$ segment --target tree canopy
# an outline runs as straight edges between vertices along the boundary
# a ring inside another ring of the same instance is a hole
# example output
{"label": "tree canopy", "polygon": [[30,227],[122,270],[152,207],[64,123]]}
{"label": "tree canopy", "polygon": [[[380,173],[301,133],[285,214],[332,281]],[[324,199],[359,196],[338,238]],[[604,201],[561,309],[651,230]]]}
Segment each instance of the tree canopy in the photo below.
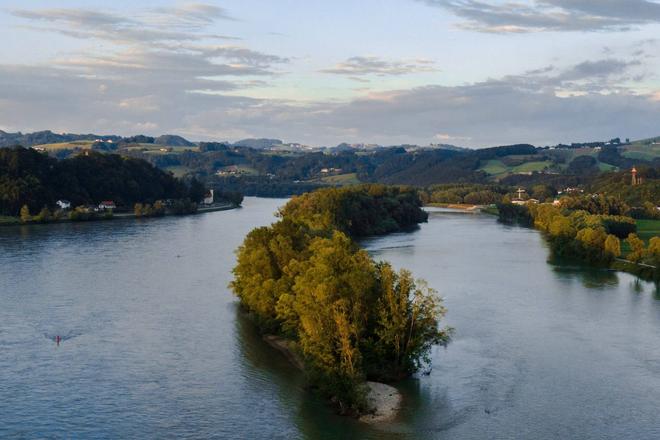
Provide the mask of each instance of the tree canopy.
{"label": "tree canopy", "polygon": [[359,413],[366,409],[364,380],[370,378],[393,380],[403,378],[417,371],[428,356],[431,346],[448,340],[449,330],[439,328],[439,322],[445,311],[435,292],[422,281],[415,281],[409,271],[396,272],[388,263],[377,263],[352,240],[357,237],[399,230],[426,220],[417,192],[404,188],[367,185],[345,189],[325,189],[295,197],[279,212],[280,220],[269,227],[257,228],[250,232],[237,252],[238,259],[231,286],[243,306],[253,317],[264,332],[277,333],[295,341],[305,359],[306,370],[314,384],[326,395],[332,396],[343,413]]}

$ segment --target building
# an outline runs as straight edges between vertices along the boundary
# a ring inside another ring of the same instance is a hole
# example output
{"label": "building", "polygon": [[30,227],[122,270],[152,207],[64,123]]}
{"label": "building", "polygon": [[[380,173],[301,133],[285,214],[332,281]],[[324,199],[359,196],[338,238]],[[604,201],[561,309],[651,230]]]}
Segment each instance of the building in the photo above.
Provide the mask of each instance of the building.
{"label": "building", "polygon": [[637,171],[634,165],[631,171],[632,173],[632,179],[631,183],[633,187],[642,183],[642,178],[638,176],[637,175]]}
{"label": "building", "polygon": [[214,200],[214,190],[212,189],[210,189],[205,195],[202,203],[208,205],[209,205],[213,204]]}
{"label": "building", "polygon": [[101,210],[112,210],[116,209],[116,205],[115,205],[114,201],[111,201],[107,200],[100,203],[99,202],[98,209]]}
{"label": "building", "polygon": [[59,208],[63,210],[70,209],[71,205],[71,202],[67,200],[58,200],[56,203]]}

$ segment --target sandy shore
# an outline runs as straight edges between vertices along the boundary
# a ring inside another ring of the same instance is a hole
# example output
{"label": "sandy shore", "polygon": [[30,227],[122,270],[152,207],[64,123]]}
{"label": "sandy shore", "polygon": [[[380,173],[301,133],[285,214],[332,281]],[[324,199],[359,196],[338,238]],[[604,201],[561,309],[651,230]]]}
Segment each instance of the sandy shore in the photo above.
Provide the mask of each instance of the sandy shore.
{"label": "sandy shore", "polygon": [[402,397],[396,388],[386,384],[375,382],[366,382],[369,388],[369,392],[367,398],[370,407],[374,408],[374,413],[364,415],[359,418],[360,421],[371,424],[387,422],[396,417],[401,406]]}
{"label": "sandy shore", "polygon": [[[397,414],[401,406],[402,396],[395,387],[381,383],[370,381],[366,383],[369,389],[367,397],[369,407],[373,409],[373,413],[364,415],[359,418],[360,421],[371,424],[386,422],[392,420]],[[279,336],[271,335],[264,335],[263,338],[267,343],[279,351],[295,366],[300,370],[304,370],[304,362],[295,349],[295,343]]]}

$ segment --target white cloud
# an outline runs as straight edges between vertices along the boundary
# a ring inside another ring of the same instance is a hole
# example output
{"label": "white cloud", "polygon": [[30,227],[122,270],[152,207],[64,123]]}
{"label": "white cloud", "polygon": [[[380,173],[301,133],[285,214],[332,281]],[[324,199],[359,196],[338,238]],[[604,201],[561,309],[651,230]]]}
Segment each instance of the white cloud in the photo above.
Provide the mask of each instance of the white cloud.
{"label": "white cloud", "polygon": [[437,70],[434,66],[434,62],[425,59],[405,60],[387,60],[373,56],[355,56],[349,58],[343,62],[339,63],[332,67],[321,70],[322,73],[345,75],[352,79],[361,75],[393,76],[424,72],[432,72]]}
{"label": "white cloud", "polygon": [[430,5],[446,9],[466,20],[460,24],[463,28],[482,32],[503,33],[512,33],[542,31],[625,31],[641,25],[660,23],[660,3],[648,0],[535,0],[523,2],[489,2],[478,0],[419,0]]}

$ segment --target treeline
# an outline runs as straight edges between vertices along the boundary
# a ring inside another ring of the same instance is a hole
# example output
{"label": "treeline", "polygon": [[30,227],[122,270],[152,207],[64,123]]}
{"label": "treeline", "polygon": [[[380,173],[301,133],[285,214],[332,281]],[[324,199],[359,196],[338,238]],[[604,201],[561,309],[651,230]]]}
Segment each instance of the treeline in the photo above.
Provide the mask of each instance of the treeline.
{"label": "treeline", "polygon": [[422,203],[415,189],[374,184],[340,189],[325,189],[293,198],[281,211],[280,215],[285,218],[294,218],[315,230],[326,230],[337,229],[350,236],[356,238],[372,235],[379,235],[402,230],[426,221],[429,215],[421,209]]}
{"label": "treeline", "polygon": [[419,193],[424,203],[462,204],[481,205],[487,205],[500,203],[505,196],[512,191],[512,188],[500,185],[468,184],[446,184],[442,185],[432,185]]}
{"label": "treeline", "polygon": [[336,403],[342,414],[359,414],[367,411],[365,379],[394,380],[406,377],[418,370],[428,358],[431,346],[448,341],[449,330],[439,328],[439,321],[445,312],[440,299],[423,281],[415,281],[410,272],[403,270],[397,272],[387,263],[377,263],[354,242],[354,238],[374,233],[383,233],[402,229],[426,219],[414,191],[402,188],[369,185],[347,189],[325,189],[293,198],[280,212],[280,220],[271,226],[258,228],[250,232],[238,251],[238,262],[233,271],[235,277],[231,285],[243,308],[251,314],[263,332],[275,333],[294,341],[305,361],[305,370],[313,384]]}
{"label": "treeline", "polygon": [[113,200],[116,205],[132,207],[135,203],[152,202],[161,199],[179,199],[189,197],[194,201],[199,201],[204,194],[204,189],[198,181],[187,185],[182,181],[144,161],[115,155],[91,152],[68,159],[58,160],[31,149],[17,147],[0,149],[0,214],[12,216],[18,215],[21,208],[26,205],[31,212],[39,212],[44,206],[52,208],[59,199],[69,200],[73,206],[96,204],[103,200]]}
{"label": "treeline", "polygon": [[[626,244],[629,250],[625,256],[626,260],[636,264],[646,265],[645,275],[660,280],[660,237],[652,237],[648,246],[636,235],[637,227],[634,219],[625,215],[629,208],[615,197],[599,195],[600,196],[566,197],[561,199],[559,204],[536,204],[518,205],[504,204],[498,205],[501,220],[531,225],[544,232],[550,244],[551,250],[554,256],[577,259],[593,264],[608,266],[612,265],[616,259],[622,256],[622,240]],[[625,267],[625,269],[640,272],[636,267]]]}
{"label": "treeline", "polygon": [[637,164],[638,176],[642,179],[642,183],[638,185],[631,185],[631,175],[630,171],[603,174],[588,185],[587,189],[594,192],[601,192],[616,197],[632,207],[644,207],[646,210],[653,211],[650,207],[660,206],[660,169],[649,166]]}

